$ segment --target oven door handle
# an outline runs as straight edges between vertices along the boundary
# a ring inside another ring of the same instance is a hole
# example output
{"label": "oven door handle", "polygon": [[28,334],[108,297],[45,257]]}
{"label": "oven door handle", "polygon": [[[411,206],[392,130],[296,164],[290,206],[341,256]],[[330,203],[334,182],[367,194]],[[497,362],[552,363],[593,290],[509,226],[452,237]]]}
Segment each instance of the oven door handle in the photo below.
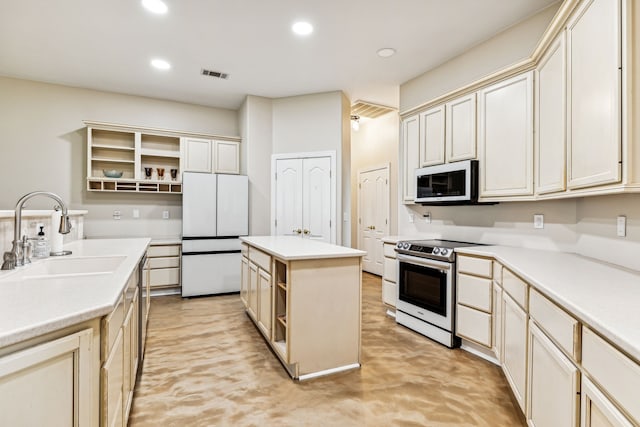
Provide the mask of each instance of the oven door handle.
{"label": "oven door handle", "polygon": [[398,262],[403,262],[407,263],[435,269],[442,271],[444,273],[448,273],[451,269],[452,264],[447,262],[443,262],[429,259],[412,256],[401,254],[397,254],[396,258]]}

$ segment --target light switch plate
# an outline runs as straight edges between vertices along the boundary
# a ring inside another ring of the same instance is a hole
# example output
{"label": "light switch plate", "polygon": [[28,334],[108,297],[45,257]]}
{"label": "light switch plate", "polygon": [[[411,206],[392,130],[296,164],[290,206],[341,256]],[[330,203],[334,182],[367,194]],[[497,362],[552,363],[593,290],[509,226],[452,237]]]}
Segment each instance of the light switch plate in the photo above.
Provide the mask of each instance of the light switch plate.
{"label": "light switch plate", "polygon": [[132,217],[136,219],[140,217],[140,213],[139,209],[134,209],[133,208]]}
{"label": "light switch plate", "polygon": [[621,215],[617,217],[617,236],[620,237],[626,237],[626,217],[627,216]]}
{"label": "light switch plate", "polygon": [[169,219],[169,211],[166,210],[162,212],[162,218],[165,219]]}
{"label": "light switch plate", "polygon": [[120,220],[121,218],[121,211],[117,210],[114,210],[113,213],[113,219],[116,220]]}
{"label": "light switch plate", "polygon": [[544,227],[544,215],[542,214],[534,214],[534,228],[537,229],[543,229]]}

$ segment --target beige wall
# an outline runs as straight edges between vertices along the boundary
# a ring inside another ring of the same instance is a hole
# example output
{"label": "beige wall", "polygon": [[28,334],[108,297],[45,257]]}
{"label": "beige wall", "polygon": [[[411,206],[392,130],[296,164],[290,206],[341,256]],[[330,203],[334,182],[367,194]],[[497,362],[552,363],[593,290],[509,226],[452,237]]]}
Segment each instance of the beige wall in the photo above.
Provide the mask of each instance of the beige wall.
{"label": "beige wall", "polygon": [[[2,152],[0,156],[0,174],[3,184],[0,188],[0,209],[13,209],[19,197],[33,190],[48,190],[58,194],[73,208],[90,210],[85,219],[84,230],[86,236],[178,236],[181,231],[181,197],[176,195],[100,193],[86,191],[86,133],[83,120],[91,120],[235,136],[239,135],[238,117],[235,111],[119,94],[0,77],[0,133]],[[28,208],[52,208],[48,199],[35,198]],[[122,219],[118,221],[112,219],[113,209],[122,211]],[[163,210],[169,210],[171,220],[161,220]],[[140,219],[132,219],[133,208],[140,210]]]}
{"label": "beige wall", "polygon": [[389,173],[390,180],[389,185],[390,219],[389,224],[389,234],[393,235],[397,234],[397,217],[398,185],[398,153],[399,121],[398,114],[393,112],[375,119],[362,121],[359,131],[352,131],[351,158],[351,201],[352,209],[351,222],[352,226],[351,233],[352,247],[358,247],[357,234],[358,214],[357,210],[358,202],[358,194],[357,187],[359,171],[388,164],[390,168]]}

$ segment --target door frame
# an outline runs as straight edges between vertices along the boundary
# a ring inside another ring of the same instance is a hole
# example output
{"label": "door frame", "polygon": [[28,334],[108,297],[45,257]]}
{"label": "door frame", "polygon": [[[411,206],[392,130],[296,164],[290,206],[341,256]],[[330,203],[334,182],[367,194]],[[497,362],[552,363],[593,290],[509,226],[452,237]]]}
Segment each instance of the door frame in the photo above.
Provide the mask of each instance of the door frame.
{"label": "door frame", "polygon": [[330,236],[331,243],[337,244],[337,229],[339,225],[337,219],[337,173],[336,150],[329,151],[306,152],[296,153],[290,153],[272,154],[271,159],[271,193],[270,202],[271,206],[270,215],[270,235],[276,235],[276,226],[275,222],[276,216],[276,168],[276,164],[278,160],[329,157],[331,170],[330,177],[330,186],[331,192],[330,197],[331,201],[330,212],[330,219],[331,223]]}
{"label": "door frame", "polygon": [[387,173],[387,184],[388,188],[387,197],[387,209],[386,213],[387,223],[387,233],[389,232],[390,224],[391,200],[391,193],[389,184],[390,178],[390,162],[382,164],[358,169],[357,174],[357,181],[356,185],[357,199],[356,224],[357,230],[356,240],[358,249],[363,250],[361,247],[361,241],[362,233],[360,221],[361,221],[361,207],[360,203],[361,195],[360,180],[361,174],[382,169],[386,169]]}

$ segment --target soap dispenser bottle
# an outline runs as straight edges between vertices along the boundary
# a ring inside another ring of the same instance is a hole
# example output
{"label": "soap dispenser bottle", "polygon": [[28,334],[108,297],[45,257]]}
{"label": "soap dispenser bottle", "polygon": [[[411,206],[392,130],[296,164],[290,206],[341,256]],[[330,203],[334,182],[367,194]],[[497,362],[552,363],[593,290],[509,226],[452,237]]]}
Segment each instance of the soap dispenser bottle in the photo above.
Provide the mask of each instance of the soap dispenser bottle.
{"label": "soap dispenser bottle", "polygon": [[37,235],[34,242],[33,253],[33,258],[43,258],[48,257],[50,252],[48,239],[45,236],[44,230],[44,226],[39,226],[40,230]]}

